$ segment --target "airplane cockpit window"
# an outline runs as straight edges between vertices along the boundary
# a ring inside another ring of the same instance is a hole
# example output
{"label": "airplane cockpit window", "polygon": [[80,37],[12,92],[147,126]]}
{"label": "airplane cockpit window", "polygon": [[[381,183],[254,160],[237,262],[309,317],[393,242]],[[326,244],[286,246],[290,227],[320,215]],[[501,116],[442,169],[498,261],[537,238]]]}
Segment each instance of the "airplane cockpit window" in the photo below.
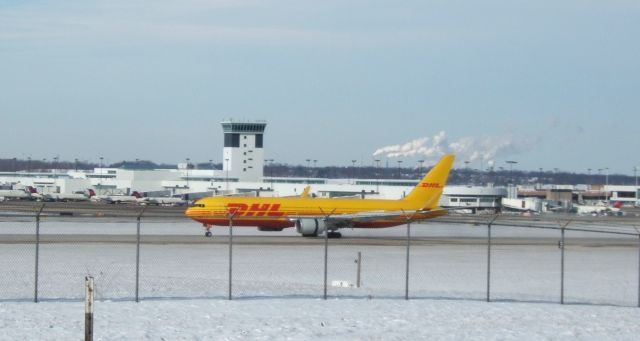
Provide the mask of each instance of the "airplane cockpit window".
{"label": "airplane cockpit window", "polygon": [[194,207],[204,208],[206,206],[203,204],[195,203],[191,206]]}

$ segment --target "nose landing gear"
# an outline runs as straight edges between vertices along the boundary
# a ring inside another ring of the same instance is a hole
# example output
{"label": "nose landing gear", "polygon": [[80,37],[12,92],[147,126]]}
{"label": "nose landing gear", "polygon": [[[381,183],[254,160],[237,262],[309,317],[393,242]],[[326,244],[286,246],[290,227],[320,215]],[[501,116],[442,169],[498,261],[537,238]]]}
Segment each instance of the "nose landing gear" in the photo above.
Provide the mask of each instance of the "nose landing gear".
{"label": "nose landing gear", "polygon": [[206,230],[205,235],[205,237],[212,237],[212,232],[210,230],[213,226],[214,225],[203,224],[203,226]]}

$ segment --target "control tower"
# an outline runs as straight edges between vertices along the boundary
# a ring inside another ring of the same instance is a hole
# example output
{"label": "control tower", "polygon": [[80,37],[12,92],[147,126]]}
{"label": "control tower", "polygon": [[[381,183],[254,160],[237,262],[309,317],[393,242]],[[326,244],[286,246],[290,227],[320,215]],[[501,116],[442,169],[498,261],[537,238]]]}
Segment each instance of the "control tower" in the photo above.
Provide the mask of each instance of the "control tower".
{"label": "control tower", "polygon": [[263,135],[267,123],[263,121],[243,122],[229,120],[221,122],[224,135],[223,162],[223,170],[229,178],[236,178],[242,181],[261,181],[263,176],[264,155],[263,142]]}

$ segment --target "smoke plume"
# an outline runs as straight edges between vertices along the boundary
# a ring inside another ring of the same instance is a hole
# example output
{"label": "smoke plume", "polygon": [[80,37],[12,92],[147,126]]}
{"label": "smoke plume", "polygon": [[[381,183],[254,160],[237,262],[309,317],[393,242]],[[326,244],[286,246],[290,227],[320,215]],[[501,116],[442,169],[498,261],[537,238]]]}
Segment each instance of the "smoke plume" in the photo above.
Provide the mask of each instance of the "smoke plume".
{"label": "smoke plume", "polygon": [[385,156],[389,158],[404,157],[421,157],[428,161],[435,161],[443,155],[451,153],[456,154],[458,160],[471,162],[478,161],[485,163],[490,167],[493,167],[496,158],[503,157],[520,153],[527,147],[525,141],[517,141],[512,136],[490,137],[467,137],[461,138],[450,143],[444,130],[431,137],[424,137],[402,144],[386,146],[378,149],[373,153],[373,156]]}

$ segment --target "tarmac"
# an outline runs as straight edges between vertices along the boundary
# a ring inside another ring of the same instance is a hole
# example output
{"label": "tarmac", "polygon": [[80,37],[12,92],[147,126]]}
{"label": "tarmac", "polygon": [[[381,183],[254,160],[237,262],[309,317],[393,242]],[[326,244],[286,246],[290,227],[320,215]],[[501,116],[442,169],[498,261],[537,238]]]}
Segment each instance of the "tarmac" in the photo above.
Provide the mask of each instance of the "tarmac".
{"label": "tarmac", "polygon": [[[411,237],[411,245],[470,245],[487,244],[487,224],[498,227],[519,227],[518,232],[508,233],[493,233],[492,245],[546,245],[559,243],[559,233],[535,232],[546,230],[561,230],[564,225],[575,237],[568,239],[571,244],[590,247],[611,246],[638,247],[640,225],[640,210],[633,208],[626,211],[624,216],[580,216],[572,214],[510,215],[470,215],[454,214],[423,222],[412,222],[413,231],[423,231]],[[41,217],[48,222],[88,223],[133,223],[140,215],[143,222],[158,222],[166,224],[192,224],[184,215],[185,207],[143,206],[132,204],[110,204],[87,202],[60,202],[6,201],[0,203],[0,222],[34,222],[36,213],[42,209]],[[324,245],[324,237],[309,238],[301,237],[291,229],[280,232],[259,232],[252,228],[234,228],[234,245]],[[395,228],[370,230],[363,233],[362,229],[346,229],[341,239],[329,239],[329,245],[372,245],[407,246],[406,228],[401,226]],[[39,243],[137,243],[135,229],[133,233],[46,233],[39,236]],[[142,234],[139,241],[144,244],[229,244],[228,227],[215,227],[213,238],[188,233],[156,234]],[[36,243],[36,234],[4,233],[0,228],[0,243]],[[467,229],[456,229],[464,225]],[[465,230],[458,233],[453,230]],[[427,235],[433,231],[435,235]]]}

